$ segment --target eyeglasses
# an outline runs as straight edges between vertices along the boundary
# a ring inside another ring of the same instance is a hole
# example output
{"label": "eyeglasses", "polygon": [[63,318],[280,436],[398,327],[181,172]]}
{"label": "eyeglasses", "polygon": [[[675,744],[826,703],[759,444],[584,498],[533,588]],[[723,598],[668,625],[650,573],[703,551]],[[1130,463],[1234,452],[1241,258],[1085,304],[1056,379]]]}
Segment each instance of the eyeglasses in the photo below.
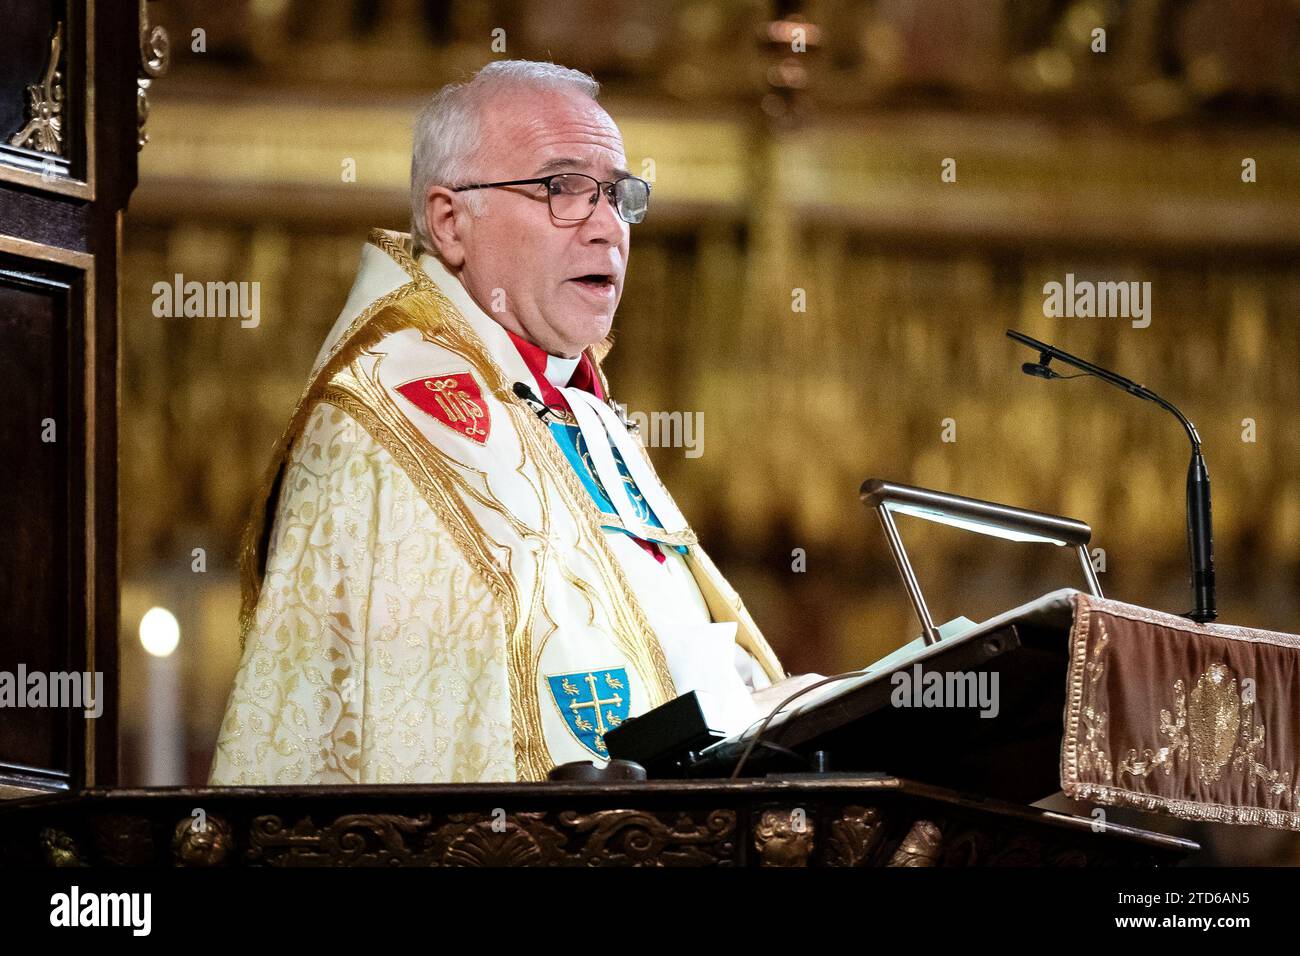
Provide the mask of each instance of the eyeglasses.
{"label": "eyeglasses", "polygon": [[588,175],[579,173],[558,173],[546,177],[451,187],[454,192],[479,189],[538,184],[545,185],[551,215],[561,221],[583,221],[591,216],[599,201],[602,190],[621,219],[631,224],[637,224],[644,220],[648,207],[650,184],[640,178],[629,176],[610,182],[602,182]]}

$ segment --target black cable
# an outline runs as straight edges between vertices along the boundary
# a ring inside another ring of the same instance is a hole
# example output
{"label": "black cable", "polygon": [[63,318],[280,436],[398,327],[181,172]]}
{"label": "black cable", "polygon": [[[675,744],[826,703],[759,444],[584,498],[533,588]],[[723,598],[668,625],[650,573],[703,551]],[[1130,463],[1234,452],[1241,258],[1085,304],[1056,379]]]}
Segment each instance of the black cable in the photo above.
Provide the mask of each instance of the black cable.
{"label": "black cable", "polygon": [[784,700],[763,719],[759,728],[742,754],[731,775],[730,779],[734,780],[738,778],[741,770],[758,744],[772,719],[790,703],[807,693],[826,684],[854,677],[863,676],[867,673],[867,668],[824,678],[801,689]]}

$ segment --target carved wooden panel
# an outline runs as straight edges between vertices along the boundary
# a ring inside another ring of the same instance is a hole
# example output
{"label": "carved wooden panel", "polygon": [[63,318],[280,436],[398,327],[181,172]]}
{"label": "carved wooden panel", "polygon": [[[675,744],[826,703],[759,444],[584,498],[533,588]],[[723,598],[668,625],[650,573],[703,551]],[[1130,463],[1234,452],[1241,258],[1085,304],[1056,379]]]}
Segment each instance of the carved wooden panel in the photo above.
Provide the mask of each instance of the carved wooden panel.
{"label": "carved wooden panel", "polygon": [[1097,829],[1093,820],[968,796],[891,777],[828,776],[742,781],[656,781],[627,784],[519,784],[191,789],[93,791],[49,805],[0,804],[0,863],[56,866],[331,867],[811,867],[1156,866],[1174,864],[1200,848],[1190,841],[1118,825]]}
{"label": "carved wooden panel", "polygon": [[82,198],[93,198],[94,58],[94,0],[57,0],[42,2],[27,0],[0,0],[0,20],[6,27],[0,34],[0,180]]}
{"label": "carved wooden panel", "polygon": [[76,450],[84,441],[84,377],[77,374],[83,364],[84,277],[75,272],[12,255],[0,255],[0,450],[0,512],[7,518],[0,533],[0,559],[6,579],[21,586],[10,587],[5,609],[6,640],[0,646],[0,672],[15,683],[11,700],[0,687],[0,777],[39,777],[49,784],[65,786],[75,762],[67,708],[30,706],[26,673],[51,674],[80,668],[82,655],[74,649],[83,629],[71,620],[69,596],[84,576],[84,517],[81,513],[84,466]]}
{"label": "carved wooden panel", "polygon": [[116,765],[116,659],[117,615],[116,495],[117,329],[119,216],[135,183],[139,130],[137,76],[151,55],[138,0],[0,0],[0,516],[0,581],[4,582],[4,610],[0,622],[0,798],[114,782]]}

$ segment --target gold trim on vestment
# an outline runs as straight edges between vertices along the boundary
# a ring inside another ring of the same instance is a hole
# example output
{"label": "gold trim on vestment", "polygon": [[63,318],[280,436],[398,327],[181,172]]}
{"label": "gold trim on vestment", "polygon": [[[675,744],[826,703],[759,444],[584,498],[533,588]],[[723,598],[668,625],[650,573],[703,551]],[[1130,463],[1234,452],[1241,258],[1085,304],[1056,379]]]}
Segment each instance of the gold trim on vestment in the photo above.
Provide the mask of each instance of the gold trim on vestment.
{"label": "gold trim on vestment", "polygon": [[[567,507],[579,519],[603,578],[604,592],[611,599],[614,611],[615,639],[643,678],[654,675],[660,686],[646,680],[653,690],[651,708],[677,696],[663,650],[600,526],[604,516],[583,486],[546,425],[507,386],[506,375],[472,327],[416,261],[408,253],[406,243],[381,230],[372,230],[369,239],[392,257],[422,291],[432,296],[449,322],[428,338],[469,360],[483,378],[489,390],[509,411],[526,454],[533,462],[544,466],[549,477],[568,495]],[[687,527],[680,544],[695,545],[695,534]],[[596,366],[604,386],[603,372]]]}
{"label": "gold trim on vestment", "polygon": [[545,740],[539,714],[527,706],[528,694],[521,693],[520,684],[527,672],[528,618],[520,613],[520,597],[516,582],[490,547],[488,535],[458,495],[468,490],[468,483],[397,407],[382,385],[369,380],[355,366],[337,376],[322,393],[322,401],[335,405],[352,417],[393,459],[413,483],[420,495],[450,532],[461,555],[485,581],[503,615],[507,637],[506,651],[516,772],[519,779],[544,779],[549,764],[539,771],[545,759]]}
{"label": "gold trim on vestment", "polygon": [[[601,555],[616,579],[618,587],[609,591],[617,606],[620,597],[627,599],[628,611],[636,622],[641,633],[654,634],[641,609],[631,598],[631,591],[599,525],[607,516],[599,510],[557,445],[547,426],[507,387],[505,372],[487,350],[476,332],[417,263],[407,258],[407,262],[399,262],[415,279],[417,285],[437,301],[449,322],[428,337],[431,341],[467,359],[483,378],[489,390],[509,411],[526,453],[535,463],[545,466],[547,475],[570,495],[569,507],[576,514],[582,515],[591,540],[597,544],[595,554]],[[380,237],[386,241],[377,243],[391,255],[406,257],[399,246],[380,232]],[[688,530],[682,537],[682,544],[695,544],[695,535]],[[662,672],[666,688],[673,687],[665,662]]]}
{"label": "gold trim on vestment", "polygon": [[288,423],[273,452],[240,543],[241,607],[239,621],[240,647],[242,652],[252,626],[264,576],[267,546],[276,504],[278,486],[291,445],[301,431],[324,386],[340,367],[348,363],[364,345],[373,343],[395,329],[375,321],[386,308],[418,291],[415,283],[407,283],[375,300],[357,316],[330,350],[302,392]]}
{"label": "gold trim on vestment", "polygon": [[[550,560],[557,560],[565,579],[579,589],[590,604],[589,623],[595,623],[597,603],[604,607],[615,642],[645,683],[650,708],[676,696],[663,650],[592,513],[595,507],[546,426],[504,386],[506,377],[475,332],[427,274],[389,236],[376,230],[369,237],[414,280],[379,298],[356,317],[329,352],[301,396],[265,478],[261,504],[250,521],[240,550],[244,589],[241,613],[241,649],[253,624],[261,586],[277,488],[289,450],[317,401],[325,401],[347,412],[394,458],[451,534],[466,561],[482,575],[502,611],[508,632],[507,656],[517,777],[521,780],[543,780],[553,764],[545,744],[537,679],[540,651],[556,628],[541,595]],[[515,470],[536,488],[542,508],[542,533],[528,528],[484,490],[476,489],[405,415],[378,381],[361,371],[354,360],[386,336],[406,328],[418,329],[426,340],[465,358],[483,379],[488,392],[504,405],[522,445],[523,455]],[[493,554],[484,530],[456,497],[458,493],[498,512],[523,540],[541,539],[536,575],[526,610],[508,565],[509,548],[501,546],[505,559]],[[550,506],[544,483],[549,477],[576,520],[580,549],[589,555],[601,576],[600,586],[577,579],[550,541]],[[543,634],[533,633],[539,605],[549,625]],[[541,486],[524,472],[530,460],[540,470]]]}
{"label": "gold trim on vestment", "polygon": [[[776,655],[761,633],[738,594],[729,585],[699,544],[697,537],[683,516],[684,531],[671,534],[656,528],[653,536],[670,544],[687,546],[687,563],[715,621],[735,620],[737,624],[737,642],[755,656],[773,683],[787,676]],[[618,583],[615,596],[625,596],[642,634],[653,632],[599,526],[617,517],[604,514],[593,501],[545,425],[529,410],[527,426],[519,434],[528,434],[535,441],[535,460],[545,461],[577,500],[579,510],[595,528],[595,538]],[[391,256],[419,287],[430,289],[457,317],[474,342],[482,345],[477,335],[410,253],[410,237],[374,228],[368,239]],[[511,409],[523,405],[505,390],[505,373],[486,350],[482,349],[482,362],[490,365],[495,377],[488,383],[495,395]],[[611,338],[586,349],[605,395],[609,396],[610,390],[601,362],[612,346]],[[637,442],[640,453],[657,477],[645,448]],[[662,665],[666,686],[673,687],[665,661]],[[482,371],[483,365],[468,353],[462,353]],[[658,658],[663,659],[657,639],[653,641]]]}
{"label": "gold trim on vestment", "polygon": [[729,584],[701,546],[697,543],[689,548],[686,556],[687,566],[701,591],[714,621],[735,621],[737,625],[736,642],[752,654],[764,669],[772,683],[785,679],[786,674],[776,655],[759,630],[739,595]]}
{"label": "gold trim on vestment", "polygon": [[[645,682],[654,705],[673,697],[671,678],[654,653],[659,645],[651,630],[630,629],[624,612],[620,621],[620,597],[630,601],[630,595],[620,592],[599,557],[604,534],[579,524],[579,539],[604,579],[599,591],[574,576],[550,546],[551,506],[544,486],[537,489],[542,507],[542,529],[530,529],[499,502],[475,488],[458,472],[461,465],[432,443],[399,408],[373,372],[365,373],[355,364],[337,374],[322,394],[355,418],[401,467],[439,518],[447,524],[466,559],[484,576],[505,612],[508,636],[507,657],[518,778],[543,780],[553,764],[545,745],[537,681],[540,653],[556,622],[541,636],[534,631],[538,608],[549,619],[542,592],[549,562],[557,559],[567,581],[578,586],[593,607],[589,618],[594,622],[596,602],[605,607],[616,644]],[[523,541],[536,540],[542,544],[526,612],[515,579],[502,572],[490,549],[487,532],[464,507],[463,498],[472,498],[502,516]],[[499,401],[505,394],[501,386],[505,375],[484,372],[468,338],[452,346],[456,319],[424,289],[420,295],[392,306],[392,310],[412,317],[411,326],[421,328],[427,340],[470,361],[486,380],[488,389]],[[526,432],[530,410],[515,400],[506,406],[524,446],[524,464],[533,461],[563,494],[562,487],[540,462],[536,447],[530,448]],[[431,306],[438,316],[414,317]],[[548,430],[543,439],[554,444]],[[562,466],[572,475],[566,459]]]}

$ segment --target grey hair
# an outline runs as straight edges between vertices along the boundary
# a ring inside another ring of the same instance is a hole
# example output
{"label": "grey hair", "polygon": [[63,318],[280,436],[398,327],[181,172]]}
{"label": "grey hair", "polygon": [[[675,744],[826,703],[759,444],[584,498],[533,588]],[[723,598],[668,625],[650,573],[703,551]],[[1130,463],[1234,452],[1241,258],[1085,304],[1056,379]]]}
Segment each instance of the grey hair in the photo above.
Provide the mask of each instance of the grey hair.
{"label": "grey hair", "polygon": [[[486,65],[464,83],[448,84],[437,91],[420,110],[414,123],[411,174],[411,233],[416,255],[436,249],[428,229],[425,210],[428,191],[433,185],[451,185],[474,172],[471,168],[479,142],[480,120],[483,107],[492,94],[508,89],[577,91],[596,100],[600,84],[588,74],[548,62],[521,60],[500,60]],[[468,197],[471,212],[476,215],[482,212],[482,194],[470,193]]]}

